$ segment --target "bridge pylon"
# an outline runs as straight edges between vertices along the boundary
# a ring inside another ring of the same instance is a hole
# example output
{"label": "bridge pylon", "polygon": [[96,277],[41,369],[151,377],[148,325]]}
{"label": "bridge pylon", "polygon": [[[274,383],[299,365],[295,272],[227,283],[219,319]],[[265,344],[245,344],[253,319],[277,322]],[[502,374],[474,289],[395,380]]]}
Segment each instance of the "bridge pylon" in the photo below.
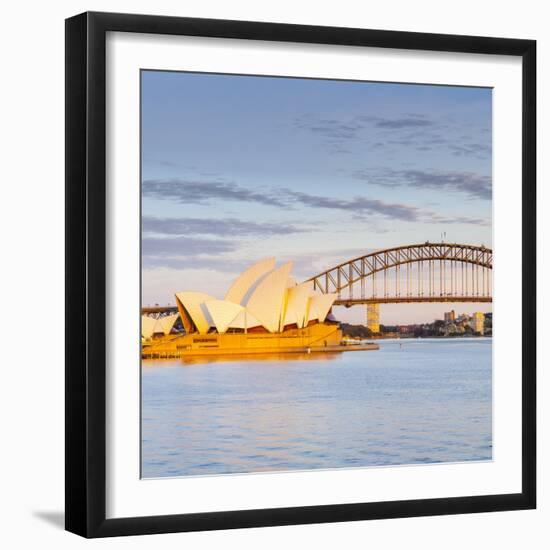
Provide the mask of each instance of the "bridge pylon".
{"label": "bridge pylon", "polygon": [[374,335],[380,333],[380,317],[379,313],[380,305],[379,303],[368,303],[366,306],[366,312],[367,326]]}

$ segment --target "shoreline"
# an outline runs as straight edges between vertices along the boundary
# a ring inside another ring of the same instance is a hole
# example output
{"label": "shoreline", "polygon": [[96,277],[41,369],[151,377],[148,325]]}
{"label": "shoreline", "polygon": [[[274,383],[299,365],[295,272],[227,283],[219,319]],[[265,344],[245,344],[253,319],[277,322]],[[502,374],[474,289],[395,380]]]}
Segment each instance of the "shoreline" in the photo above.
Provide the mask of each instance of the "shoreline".
{"label": "shoreline", "polygon": [[[443,340],[480,339],[485,338],[490,339],[494,336],[490,335],[469,335],[451,336],[439,335],[422,336],[406,335],[400,336],[394,334],[386,336],[369,336],[368,339],[371,340],[420,340],[439,339]],[[347,337],[349,341],[362,341],[366,339],[361,338],[357,338]]]}
{"label": "shoreline", "polygon": [[148,353],[142,353],[140,358],[147,360],[172,359],[215,356],[220,357],[232,357],[238,355],[246,356],[251,355],[257,355],[282,354],[286,355],[297,354],[338,353],[350,351],[373,351],[379,349],[379,345],[375,343],[365,342],[365,343],[338,345],[316,346],[309,347],[305,346],[300,347],[241,349],[236,348],[230,349],[213,349],[191,350],[165,351],[152,351]]}

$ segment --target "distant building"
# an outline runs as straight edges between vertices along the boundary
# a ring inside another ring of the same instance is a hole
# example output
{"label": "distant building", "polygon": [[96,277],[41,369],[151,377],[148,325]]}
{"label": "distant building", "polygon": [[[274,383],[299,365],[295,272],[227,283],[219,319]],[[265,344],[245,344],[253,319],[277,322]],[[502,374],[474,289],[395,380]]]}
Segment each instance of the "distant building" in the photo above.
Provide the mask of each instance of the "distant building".
{"label": "distant building", "polygon": [[480,312],[475,312],[472,317],[471,323],[471,327],[474,332],[483,335],[484,333],[484,325],[485,317],[484,313]]}
{"label": "distant building", "polygon": [[371,332],[376,334],[380,332],[379,309],[379,304],[367,304],[367,326],[371,331]]}
{"label": "distant building", "polygon": [[444,313],[444,319],[445,323],[454,323],[455,319],[455,311],[453,310]]}

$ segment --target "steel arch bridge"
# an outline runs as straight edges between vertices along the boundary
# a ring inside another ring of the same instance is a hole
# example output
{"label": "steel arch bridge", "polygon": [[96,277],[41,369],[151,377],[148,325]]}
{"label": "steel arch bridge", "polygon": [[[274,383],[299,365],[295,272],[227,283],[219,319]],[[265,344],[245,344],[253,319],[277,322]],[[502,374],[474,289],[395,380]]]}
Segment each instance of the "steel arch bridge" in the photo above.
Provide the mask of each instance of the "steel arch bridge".
{"label": "steel arch bridge", "polygon": [[492,302],[492,277],[493,251],[487,247],[453,243],[433,243],[427,242],[376,251],[335,266],[309,279],[313,283],[314,289],[324,293],[336,293],[338,297],[334,304],[349,307],[359,304],[409,303],[420,302]]}

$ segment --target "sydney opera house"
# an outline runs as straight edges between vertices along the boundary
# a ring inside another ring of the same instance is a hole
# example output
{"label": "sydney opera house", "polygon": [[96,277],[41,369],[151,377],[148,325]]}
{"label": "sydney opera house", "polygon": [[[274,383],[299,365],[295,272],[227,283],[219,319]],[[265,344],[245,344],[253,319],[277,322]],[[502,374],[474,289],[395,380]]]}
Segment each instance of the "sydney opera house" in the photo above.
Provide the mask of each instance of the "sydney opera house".
{"label": "sydney opera house", "polygon": [[[203,292],[191,291],[177,292],[175,296],[178,313],[156,318],[142,316],[142,356],[147,357],[176,357],[190,355],[207,355],[244,353],[336,351],[342,349],[342,333],[338,323],[331,314],[331,309],[336,298],[336,294],[324,294],[314,290],[311,282],[297,284],[291,275],[292,261],[277,267],[274,258],[267,258],[255,264],[242,273],[233,283],[222,300]],[[180,330],[175,329],[181,319]]]}

